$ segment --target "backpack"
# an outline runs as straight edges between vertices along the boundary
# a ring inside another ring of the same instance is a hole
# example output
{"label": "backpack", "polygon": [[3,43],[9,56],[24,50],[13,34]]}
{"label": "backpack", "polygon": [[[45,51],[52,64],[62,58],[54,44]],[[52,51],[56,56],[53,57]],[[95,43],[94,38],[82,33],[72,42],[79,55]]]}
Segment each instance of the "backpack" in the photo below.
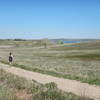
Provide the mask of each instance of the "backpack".
{"label": "backpack", "polygon": [[12,61],[13,60],[12,56],[9,56],[9,61]]}

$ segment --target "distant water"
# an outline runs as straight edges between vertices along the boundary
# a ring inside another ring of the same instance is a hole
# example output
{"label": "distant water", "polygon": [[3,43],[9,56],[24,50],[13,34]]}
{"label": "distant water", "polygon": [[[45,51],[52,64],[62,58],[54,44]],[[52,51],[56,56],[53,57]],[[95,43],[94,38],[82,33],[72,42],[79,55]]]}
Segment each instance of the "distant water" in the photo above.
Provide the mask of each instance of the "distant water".
{"label": "distant water", "polygon": [[63,41],[63,43],[79,43],[83,41],[81,41]]}

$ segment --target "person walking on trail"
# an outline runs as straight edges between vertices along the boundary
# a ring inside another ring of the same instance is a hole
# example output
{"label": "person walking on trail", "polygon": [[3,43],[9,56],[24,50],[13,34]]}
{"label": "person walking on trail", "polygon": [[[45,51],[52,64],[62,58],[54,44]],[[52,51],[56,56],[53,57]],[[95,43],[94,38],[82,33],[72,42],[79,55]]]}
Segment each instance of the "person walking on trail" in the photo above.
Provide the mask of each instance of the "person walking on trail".
{"label": "person walking on trail", "polygon": [[9,54],[9,64],[12,64],[13,60],[13,56],[11,52]]}

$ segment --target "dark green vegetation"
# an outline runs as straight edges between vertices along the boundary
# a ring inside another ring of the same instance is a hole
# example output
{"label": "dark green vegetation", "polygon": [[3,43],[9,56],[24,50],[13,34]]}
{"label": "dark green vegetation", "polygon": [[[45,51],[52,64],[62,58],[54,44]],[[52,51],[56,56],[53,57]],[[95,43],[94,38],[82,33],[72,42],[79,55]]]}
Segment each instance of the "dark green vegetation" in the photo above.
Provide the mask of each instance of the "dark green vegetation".
{"label": "dark green vegetation", "polygon": [[[0,53],[1,61],[4,61],[2,62],[7,63],[9,52],[13,52],[14,58],[14,66],[19,67],[24,69],[41,73],[46,74],[52,75],[57,77],[61,77],[70,79],[77,80],[91,84],[93,84],[100,85],[100,40],[92,40],[92,41],[75,44],[69,45],[58,45],[54,44],[53,46],[49,46],[48,44],[48,48],[45,49],[44,47],[37,45],[33,45],[35,41],[6,41],[8,40],[0,42]],[[16,46],[16,42],[17,44],[19,46]],[[40,41],[39,39],[38,44]],[[29,45],[30,44],[32,45]]]}
{"label": "dark green vegetation", "polygon": [[21,78],[12,74],[8,73],[3,70],[0,70],[0,100],[93,100],[86,97],[85,98],[83,94],[81,97],[79,97],[71,93],[66,93],[58,89],[56,84],[52,82],[44,85],[41,84],[36,82],[36,81],[33,80],[32,82],[27,80],[23,78]]}

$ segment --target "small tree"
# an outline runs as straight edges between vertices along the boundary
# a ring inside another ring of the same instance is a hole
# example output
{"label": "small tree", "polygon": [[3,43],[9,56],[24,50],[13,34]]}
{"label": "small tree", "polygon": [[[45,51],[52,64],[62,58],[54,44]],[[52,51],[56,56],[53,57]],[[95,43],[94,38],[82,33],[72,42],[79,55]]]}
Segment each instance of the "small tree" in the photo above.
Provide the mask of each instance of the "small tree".
{"label": "small tree", "polygon": [[44,46],[44,48],[46,48],[48,47],[46,46],[51,44],[51,41],[47,38],[46,38],[41,41]]}
{"label": "small tree", "polygon": [[59,44],[63,44],[63,41],[61,40],[57,40],[57,42],[55,43]]}

